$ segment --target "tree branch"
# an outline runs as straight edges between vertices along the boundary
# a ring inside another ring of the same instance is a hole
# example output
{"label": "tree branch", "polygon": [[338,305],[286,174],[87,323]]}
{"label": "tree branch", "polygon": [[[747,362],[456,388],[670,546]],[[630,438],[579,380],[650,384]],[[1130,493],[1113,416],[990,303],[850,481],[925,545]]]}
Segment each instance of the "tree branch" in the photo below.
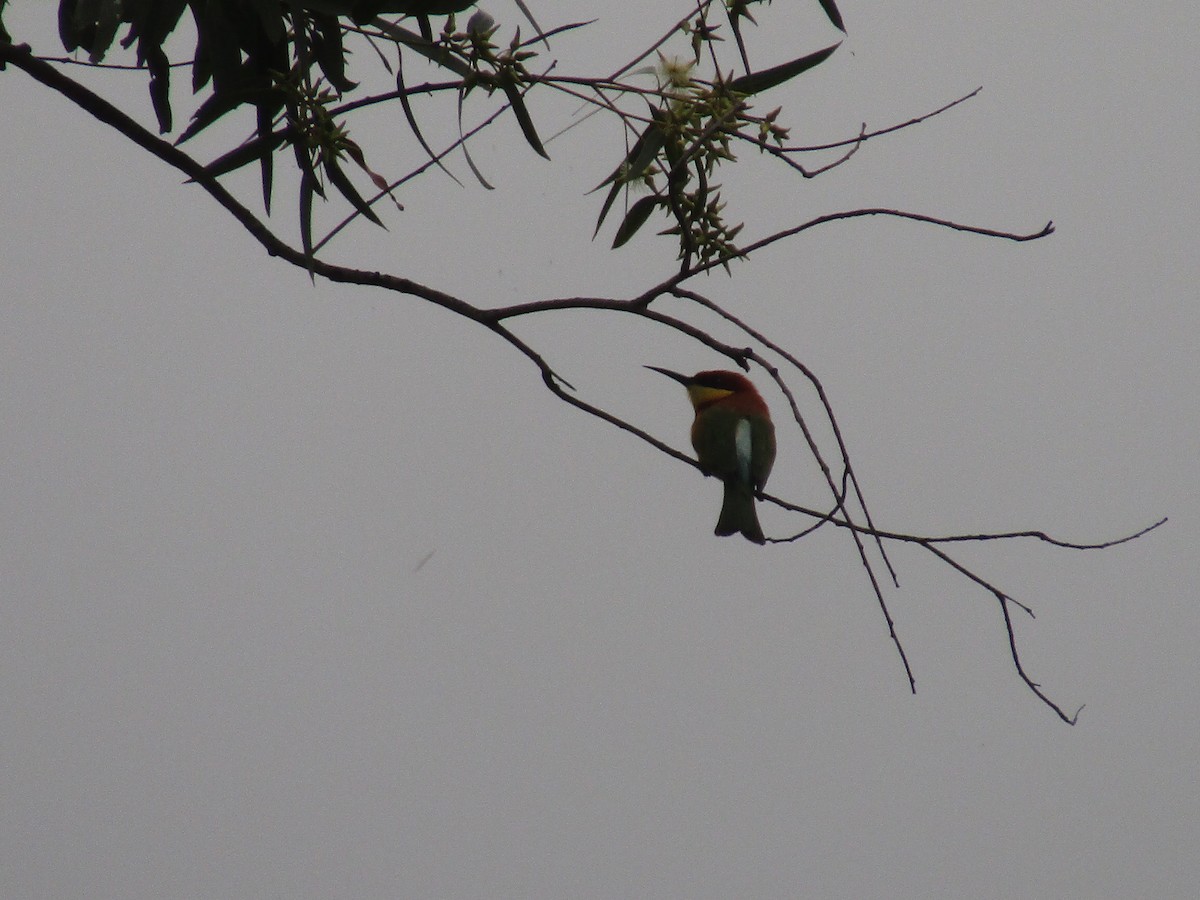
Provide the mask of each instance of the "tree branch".
{"label": "tree branch", "polygon": [[[487,309],[405,277],[333,264],[316,254],[363,210],[357,208],[307,253],[283,240],[223,186],[204,164],[152,133],[112,104],[32,53],[28,46],[0,42],[0,69],[10,63],[195,182],[237,221],[269,254],[331,282],[371,286],[424,300],[486,327],[532,362],[546,388],[558,399],[699,470],[698,462],[636,425],[581,397],[539,350],[513,332],[512,323],[529,315],[574,310],[595,310],[633,316],[654,326],[669,328],[746,369],[757,364],[769,374],[787,400],[795,422],[831,494],[831,507],[824,511],[809,509],[764,493],[759,498],[814,521],[795,535],[769,539],[775,545],[791,543],[828,524],[849,531],[912,690],[916,682],[868,548],[873,545],[897,589],[900,582],[887,552],[887,543],[917,544],[967,580],[991,593],[1000,605],[1014,668],[1027,687],[1065,722],[1075,725],[1079,712],[1069,716],[1027,674],[1017,647],[1010,606],[1033,616],[1033,611],[953,558],[941,544],[1032,538],[1066,549],[1104,549],[1136,539],[1166,523],[1165,518],[1133,534],[1100,543],[1072,543],[1035,530],[931,537],[880,529],[873,520],[832,405],[817,375],[784,347],[704,295],[682,287],[689,279],[830,222],[876,216],[905,219],[971,234],[1020,242],[1043,239],[1055,230],[1052,221],[1035,233],[1001,231],[890,208],[866,208],[824,214],[741,247],[696,261],[701,248],[687,230],[698,223],[702,202],[687,209],[672,189],[665,194],[680,230],[682,264],[676,273],[632,298],[580,297],[552,298]],[[706,102],[719,98],[732,101],[730,106],[712,106],[694,120],[682,120],[673,158],[660,174],[669,182],[693,178],[699,186],[691,201],[709,201],[709,172],[722,158],[733,158],[723,143],[731,138],[750,142],[809,177],[847,161],[866,140],[919,124],[977,95],[980,88],[920,117],[870,132],[864,126],[856,138],[810,147],[776,146],[741,130],[756,125],[769,130],[775,116],[751,117],[741,95],[722,97],[717,82],[707,84]],[[521,96],[535,85],[544,85],[615,114],[629,133],[657,126],[658,118],[624,111],[616,104],[623,96],[663,103],[665,110],[680,99],[667,88],[644,89],[617,81],[686,26],[700,30],[718,72],[706,15],[712,0],[696,0],[696,7],[640,55],[605,79],[525,74],[518,59],[514,64],[524,80],[508,85]],[[474,56],[449,56],[443,46],[378,18],[368,39],[387,39],[432,59],[464,80],[405,88],[356,100],[327,111],[336,116],[422,91],[454,90],[459,97],[474,83],[494,86],[494,74],[473,68]],[[813,390],[836,442],[840,472],[831,467],[789,384],[769,355],[782,359]],[[687,320],[652,308],[654,301],[666,295],[683,299],[731,324],[749,339],[751,346],[739,347],[723,341]],[[423,173],[511,108],[512,101],[365,204],[368,208],[401,183]],[[845,155],[822,168],[807,170],[789,157],[793,154],[847,147]],[[736,228],[717,232],[730,248]],[[269,144],[274,137],[270,121],[260,139]],[[283,142],[303,140],[293,129]],[[525,133],[537,149],[537,136]]]}

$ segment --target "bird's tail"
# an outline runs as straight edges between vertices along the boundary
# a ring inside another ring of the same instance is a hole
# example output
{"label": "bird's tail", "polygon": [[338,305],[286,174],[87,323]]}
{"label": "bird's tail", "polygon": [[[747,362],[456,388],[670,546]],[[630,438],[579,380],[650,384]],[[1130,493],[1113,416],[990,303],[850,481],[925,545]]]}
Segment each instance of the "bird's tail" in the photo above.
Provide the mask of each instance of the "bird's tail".
{"label": "bird's tail", "polygon": [[724,482],[724,500],[715,532],[716,536],[723,536],[740,533],[750,541],[760,544],[765,543],[765,538],[758,519],[753,491],[750,485],[736,479],[730,478]]}

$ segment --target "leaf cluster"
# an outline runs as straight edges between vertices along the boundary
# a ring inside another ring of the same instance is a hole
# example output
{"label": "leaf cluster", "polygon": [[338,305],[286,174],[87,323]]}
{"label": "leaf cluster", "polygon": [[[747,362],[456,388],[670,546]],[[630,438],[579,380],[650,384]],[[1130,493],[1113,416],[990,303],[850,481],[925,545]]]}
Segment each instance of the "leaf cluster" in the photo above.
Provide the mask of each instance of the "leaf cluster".
{"label": "leaf cluster", "polygon": [[182,65],[190,66],[192,93],[208,92],[176,142],[186,142],[235,110],[251,108],[256,120],[255,136],[213,161],[209,170],[218,177],[255,161],[261,166],[264,206],[270,211],[274,153],[290,147],[301,175],[301,196],[324,195],[323,182],[330,182],[362,214],[373,222],[380,222],[339,164],[347,155],[379,185],[381,180],[367,168],[360,148],[350,140],[344,124],[335,124],[329,106],[358,85],[347,76],[345,37],[383,14],[414,20],[427,43],[433,37],[429,17],[451,15],[470,6],[470,0],[222,0],[61,0],[58,11],[59,35],[65,51],[84,51],[93,64],[101,64],[124,28],[119,47],[136,50],[136,65],[148,69],[150,98],[161,134],[174,130],[170,88],[173,64],[168,55],[167,41],[189,12],[196,36],[194,52]]}
{"label": "leaf cluster", "polygon": [[[612,247],[624,245],[658,210],[665,211],[674,221],[660,233],[677,237],[682,268],[717,262],[725,266],[740,253],[733,240],[744,226],[725,222],[719,185],[712,180],[719,164],[736,161],[735,141],[747,141],[762,148],[771,142],[781,147],[789,132],[776,124],[779,108],[761,117],[752,112],[752,95],[778,86],[823,62],[837,49],[836,45],[765,70],[708,82],[691,79],[678,88],[670,82],[660,93],[660,105],[649,112],[650,121],[617,169],[600,186],[611,185],[595,226],[598,232],[621,189],[639,183],[651,192],[631,205],[616,232]],[[713,29],[692,28],[701,41],[714,40]],[[669,72],[681,68],[660,56],[660,68]]]}
{"label": "leaf cluster", "polygon": [[[414,92],[451,89],[457,94],[460,134],[464,99],[475,90],[498,96],[515,118],[528,145],[541,157],[550,158],[525,98],[532,91],[548,88],[576,96],[597,111],[615,114],[635,136],[632,148],[603,185],[609,185],[596,225],[598,231],[618,196],[633,186],[649,192],[628,207],[616,231],[613,247],[627,243],[656,213],[669,219],[660,233],[675,238],[682,267],[727,263],[741,253],[734,241],[743,224],[727,220],[716,168],[737,159],[737,143],[782,147],[788,131],[774,123],[779,110],[764,116],[753,113],[756,96],[797,76],[830,57],[837,45],[758,71],[752,70],[739,23],[755,21],[749,8],[762,0],[702,0],[671,29],[690,40],[696,65],[707,57],[716,73],[710,81],[676,76],[649,90],[625,79],[552,77],[553,62],[534,72],[535,44],[549,40],[521,0],[515,0],[538,37],[523,41],[519,27],[505,45],[496,41],[498,28],[488,15],[477,11],[461,30],[455,17],[472,5],[468,0],[59,0],[58,21],[62,47],[100,65],[115,46],[134,51],[136,65],[149,73],[149,95],[161,134],[174,131],[170,76],[180,67],[190,67],[191,89],[201,100],[175,141],[185,143],[240,109],[253,112],[254,133],[208,163],[207,172],[218,178],[252,164],[260,169],[264,209],[270,214],[277,155],[289,155],[299,176],[300,241],[310,257],[321,244],[313,239],[313,202],[332,186],[355,212],[377,225],[384,224],[372,206],[396,185],[369,168],[364,150],[351,136],[346,116],[358,107],[398,100],[409,126],[432,163],[443,168],[445,151],[436,152],[423,136],[409,98]],[[359,84],[348,75],[349,40],[364,38],[395,77],[396,91],[346,103]],[[413,57],[434,64],[449,76],[446,83],[409,88],[404,79],[404,62]],[[723,74],[716,49],[726,27],[735,37],[745,72]],[[187,16],[195,30],[191,59],[171,61],[169,40]],[[818,0],[834,26],[845,29],[833,0]],[[459,141],[469,166],[484,186],[491,187],[466,150],[468,134]],[[352,175],[366,174],[377,193],[364,197]],[[588,23],[576,23],[551,31],[554,35]]]}

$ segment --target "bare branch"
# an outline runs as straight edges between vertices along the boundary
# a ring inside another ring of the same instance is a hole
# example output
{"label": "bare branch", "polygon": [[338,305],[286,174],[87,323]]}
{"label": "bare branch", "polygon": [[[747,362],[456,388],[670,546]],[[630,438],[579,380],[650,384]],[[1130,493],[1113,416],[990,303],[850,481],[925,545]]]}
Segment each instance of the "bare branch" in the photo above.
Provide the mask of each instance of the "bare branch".
{"label": "bare branch", "polygon": [[866,132],[865,122],[859,136],[823,144],[803,146],[787,146],[777,149],[781,152],[787,154],[809,153],[849,146],[856,146],[876,137],[896,132],[927,121],[977,96],[984,89],[980,86],[968,93],[930,112],[891,126]]}
{"label": "bare branch", "polygon": [[1042,690],[1040,684],[1032,680],[1025,670],[1018,651],[1011,616],[1009,610],[1009,604],[1017,605],[1031,617],[1035,616],[1030,608],[1016,602],[1009,596],[953,559],[943,551],[926,542],[918,542],[936,556],[969,579],[993,594],[1000,606],[1004,620],[1011,656],[1015,667],[1020,677],[1035,695],[1069,725],[1075,725],[1079,714],[1085,706],[1081,705],[1071,717]]}
{"label": "bare branch", "polygon": [[1043,531],[1034,530],[918,538],[907,536],[895,535],[894,539],[901,540],[909,539],[932,544],[955,542],[976,542],[1022,538],[1034,538],[1043,542],[1068,549],[1089,550],[1106,549],[1138,539],[1168,522],[1168,517],[1163,517],[1152,524],[1133,533],[1118,538],[1100,542],[1089,543],[1073,542],[1053,537]]}

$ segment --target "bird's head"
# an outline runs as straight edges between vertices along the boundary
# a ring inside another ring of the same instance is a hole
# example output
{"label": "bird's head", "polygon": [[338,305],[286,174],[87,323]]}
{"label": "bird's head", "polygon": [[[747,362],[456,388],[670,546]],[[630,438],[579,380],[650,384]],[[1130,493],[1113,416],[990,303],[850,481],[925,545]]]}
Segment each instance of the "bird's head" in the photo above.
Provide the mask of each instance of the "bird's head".
{"label": "bird's head", "polygon": [[692,405],[698,409],[736,395],[758,398],[758,394],[752,383],[744,376],[735,372],[723,370],[714,370],[702,371],[690,376],[655,366],[644,366],[678,382],[685,387]]}

